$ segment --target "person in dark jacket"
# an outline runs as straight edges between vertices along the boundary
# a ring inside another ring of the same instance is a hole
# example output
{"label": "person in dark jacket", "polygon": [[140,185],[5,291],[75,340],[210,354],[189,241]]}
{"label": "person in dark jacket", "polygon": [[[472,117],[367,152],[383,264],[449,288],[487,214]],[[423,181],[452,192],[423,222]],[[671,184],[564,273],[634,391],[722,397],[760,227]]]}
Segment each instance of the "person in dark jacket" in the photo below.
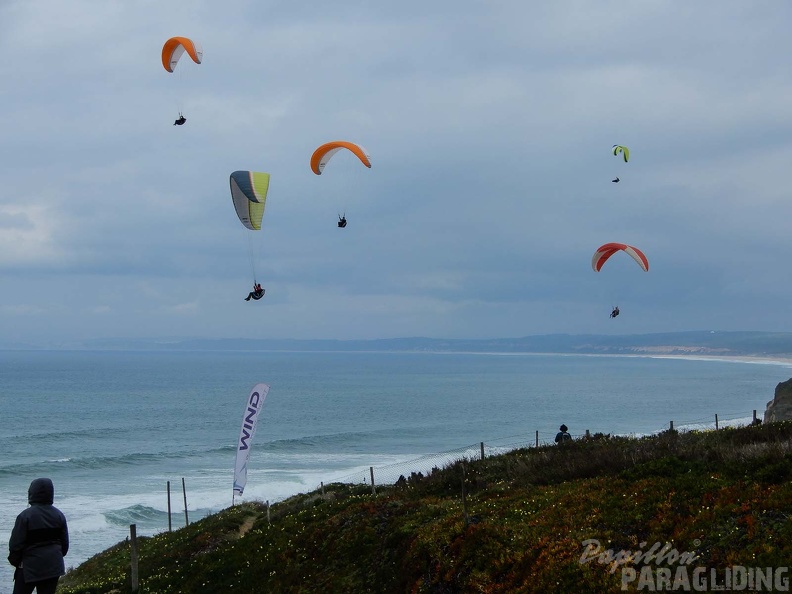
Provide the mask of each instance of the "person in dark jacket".
{"label": "person in dark jacket", "polygon": [[8,560],[15,568],[13,594],[31,594],[35,589],[38,594],[55,594],[59,577],[65,573],[64,557],[69,550],[69,540],[67,524],[64,514],[57,508],[53,506],[54,496],[54,486],[50,478],[38,478],[31,482],[28,492],[29,507],[18,515],[9,541],[9,551]]}
{"label": "person in dark jacket", "polygon": [[570,434],[568,432],[568,428],[564,423],[559,427],[559,431],[555,437],[555,443],[559,444],[572,439]]}

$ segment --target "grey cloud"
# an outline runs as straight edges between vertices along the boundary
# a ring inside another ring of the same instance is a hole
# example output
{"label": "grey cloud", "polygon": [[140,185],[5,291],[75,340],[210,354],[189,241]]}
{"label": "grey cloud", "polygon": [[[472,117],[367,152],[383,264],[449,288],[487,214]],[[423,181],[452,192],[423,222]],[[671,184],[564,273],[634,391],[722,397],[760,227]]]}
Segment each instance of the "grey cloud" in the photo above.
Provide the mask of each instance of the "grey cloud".
{"label": "grey cloud", "polygon": [[[4,156],[0,169],[0,326],[16,341],[46,331],[57,337],[176,335],[362,338],[406,335],[484,337],[551,332],[636,332],[699,328],[786,330],[788,281],[782,271],[792,255],[786,222],[792,213],[787,182],[792,133],[788,63],[791,41],[786,29],[792,9],[778,2],[557,2],[539,5],[524,2],[342,3],[330,10],[322,3],[199,2],[71,3],[37,0],[4,3],[0,10],[0,144]],[[252,306],[241,301],[252,282],[246,233],[234,218],[227,177],[235,169],[269,171],[272,182],[263,229],[254,242],[268,298]],[[357,140],[372,152],[373,166],[342,179],[311,174],[307,161],[316,145],[331,139]],[[204,46],[204,64],[184,63],[178,77],[167,74],[159,64],[161,43],[171,35],[191,35]],[[590,269],[593,249],[609,240],[638,244],[650,258],[649,274],[616,259],[599,275]],[[616,299],[624,304],[618,324],[600,319]],[[627,165],[609,153],[615,142],[632,147]],[[337,230],[335,214],[345,209],[350,225]],[[181,108],[189,121],[183,128],[171,125]],[[58,297],[46,288],[54,279]]]}

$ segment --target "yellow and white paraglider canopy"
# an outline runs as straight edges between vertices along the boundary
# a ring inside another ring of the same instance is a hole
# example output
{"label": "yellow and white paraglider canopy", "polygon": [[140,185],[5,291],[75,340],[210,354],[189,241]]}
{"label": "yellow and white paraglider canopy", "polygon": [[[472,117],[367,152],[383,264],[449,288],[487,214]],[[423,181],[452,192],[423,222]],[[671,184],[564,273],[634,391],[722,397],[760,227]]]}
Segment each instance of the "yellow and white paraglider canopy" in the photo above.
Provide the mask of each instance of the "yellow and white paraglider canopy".
{"label": "yellow and white paraglider canopy", "polygon": [[270,182],[270,174],[266,173],[240,170],[233,172],[230,176],[230,189],[232,200],[237,217],[242,226],[240,230],[245,236],[248,248],[251,272],[255,284],[258,278],[258,269],[261,256],[262,245],[260,234]]}

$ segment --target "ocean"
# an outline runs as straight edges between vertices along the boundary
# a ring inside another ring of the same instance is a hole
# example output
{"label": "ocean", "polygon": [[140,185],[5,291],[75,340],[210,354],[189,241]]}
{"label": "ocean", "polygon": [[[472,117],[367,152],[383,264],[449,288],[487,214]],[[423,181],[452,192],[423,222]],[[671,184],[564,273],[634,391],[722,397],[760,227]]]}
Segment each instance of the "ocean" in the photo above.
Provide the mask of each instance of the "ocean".
{"label": "ocean", "polygon": [[[134,522],[139,535],[151,535],[168,529],[167,483],[170,487],[173,528],[185,525],[183,482],[190,522],[231,505],[235,447],[249,390],[258,381],[271,385],[252,447],[247,486],[241,500],[280,500],[340,479],[363,482],[375,467],[375,482],[390,482],[427,462],[439,465],[466,452],[475,455],[483,441],[488,453],[531,444],[551,442],[561,422],[568,425],[573,436],[593,433],[642,434],[665,430],[672,420],[677,428],[714,427],[716,413],[722,425],[750,423],[754,409],[761,418],[777,384],[792,376],[789,362],[655,357],[527,354],[354,352],[178,352],[0,351],[0,538],[5,548],[16,516],[27,504],[27,488],[32,479],[46,476],[54,480],[56,504],[68,518],[72,543],[66,567],[75,566],[124,538]],[[0,563],[0,592],[10,591],[11,566]]]}

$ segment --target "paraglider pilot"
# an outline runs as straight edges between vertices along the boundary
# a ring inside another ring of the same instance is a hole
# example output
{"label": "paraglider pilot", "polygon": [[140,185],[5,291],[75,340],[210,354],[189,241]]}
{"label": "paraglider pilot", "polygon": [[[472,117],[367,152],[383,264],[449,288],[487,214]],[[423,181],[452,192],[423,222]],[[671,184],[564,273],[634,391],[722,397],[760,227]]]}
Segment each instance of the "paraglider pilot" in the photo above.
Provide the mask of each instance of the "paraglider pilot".
{"label": "paraglider pilot", "polygon": [[610,315],[610,318],[614,318],[618,316],[620,312],[618,306],[614,307]]}
{"label": "paraglider pilot", "polygon": [[248,301],[252,299],[257,300],[261,299],[265,293],[265,289],[263,289],[259,283],[255,282],[254,283],[253,291],[249,293],[245,300]]}
{"label": "paraglider pilot", "polygon": [[619,183],[620,180],[619,177],[617,177],[611,181],[614,183]]}
{"label": "paraglider pilot", "polygon": [[186,119],[180,112],[179,117],[176,121],[175,119],[174,125],[182,126],[186,121]]}
{"label": "paraglider pilot", "polygon": [[339,220],[337,224],[338,228],[342,228],[346,227],[347,223],[345,216],[346,215],[339,215]]}

